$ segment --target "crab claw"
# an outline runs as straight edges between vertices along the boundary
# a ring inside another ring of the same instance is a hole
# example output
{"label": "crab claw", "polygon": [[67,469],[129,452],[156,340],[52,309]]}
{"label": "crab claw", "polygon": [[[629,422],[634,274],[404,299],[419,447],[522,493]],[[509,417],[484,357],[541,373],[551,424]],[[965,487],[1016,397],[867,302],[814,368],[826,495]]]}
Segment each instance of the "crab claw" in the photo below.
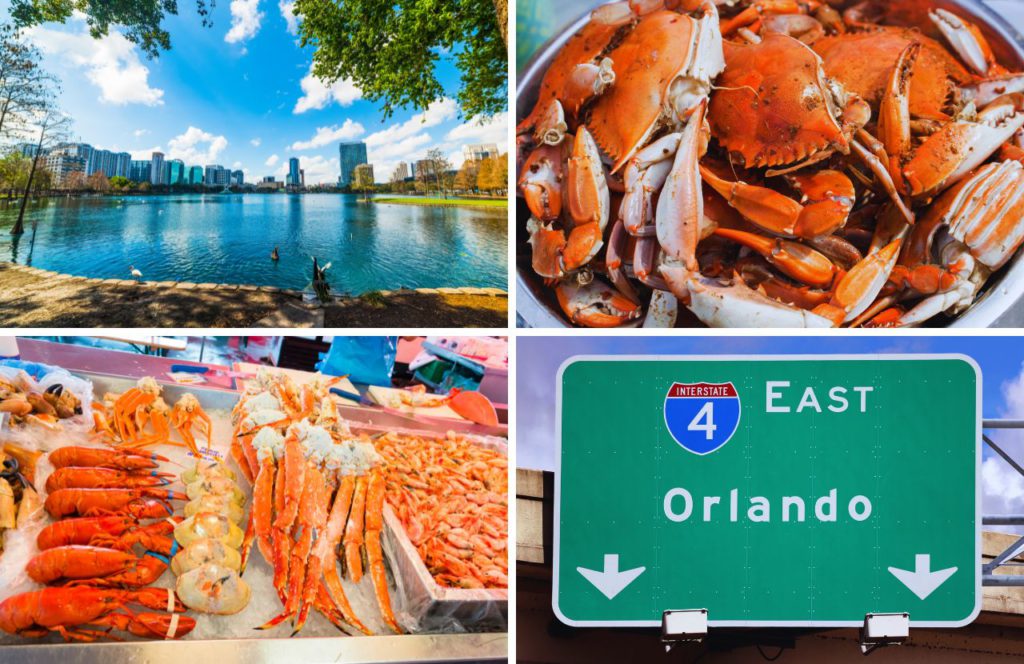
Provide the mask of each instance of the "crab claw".
{"label": "crab claw", "polygon": [[987,76],[995,62],[995,57],[987,41],[977,26],[944,9],[929,10],[929,16],[932,22],[945,38],[952,48],[968,66],[981,76]]}
{"label": "crab claw", "polygon": [[613,224],[609,239],[605,257],[605,262],[609,279],[619,292],[632,301],[638,301],[637,293],[627,276],[622,258],[628,249],[629,238],[621,218]]}
{"label": "crab claw", "polygon": [[536,274],[544,278],[556,279],[564,276],[562,256],[566,246],[566,239],[564,233],[560,230],[554,229],[550,224],[531,217],[527,224],[527,230],[529,234],[529,243],[532,249],[532,266]]}
{"label": "crab claw", "polygon": [[855,191],[852,183],[847,176],[837,171],[828,170],[808,175],[789,176],[789,181],[803,196],[804,205],[770,188],[747,184],[741,181],[732,182],[725,180],[706,167],[701,165],[700,171],[705,181],[744,217],[762,229],[778,235],[808,239],[829,234],[844,225],[855,202]]}
{"label": "crab claw", "polygon": [[460,416],[477,424],[488,426],[497,426],[499,422],[495,407],[489,399],[478,391],[466,391],[454,389],[449,396],[447,405]]}
{"label": "crab claw", "polygon": [[960,89],[962,99],[966,102],[973,102],[977,107],[984,108],[1000,97],[1006,94],[1024,92],[1024,74],[1018,73],[1010,73],[989,77],[966,86]]}
{"label": "crab claw", "polygon": [[573,151],[568,163],[567,199],[570,214],[576,225],[571,232],[568,240],[565,257],[565,269],[572,270],[586,264],[594,257],[603,245],[603,233],[610,215],[610,196],[598,149],[589,132],[581,126],[575,137]]}
{"label": "crab claw", "polygon": [[1024,125],[1024,95],[1015,93],[1002,96],[979,113],[976,121],[959,119],[949,123],[933,134],[915,151],[910,161],[904,168],[904,174],[912,196],[918,199],[927,198],[956,182],[985,161]]}
{"label": "crab claw", "polygon": [[573,323],[587,327],[602,328],[617,327],[640,317],[643,313],[640,305],[620,294],[603,283],[596,280],[584,286],[566,282],[560,283],[556,289],[556,296],[560,305],[565,313]]}
{"label": "crab claw", "polygon": [[575,119],[581,107],[587,102],[607,90],[615,82],[615,73],[612,67],[612,61],[608,58],[602,58],[597,64],[589,63],[580,64],[573,68],[565,84],[562,100],[570,117]]}
{"label": "crab claw", "polygon": [[793,241],[767,237],[753,233],[730,229],[717,229],[715,234],[738,243],[751,249],[761,255],[786,275],[808,285],[820,288],[829,288],[838,270],[827,257],[811,248]]}
{"label": "crab claw", "polygon": [[678,302],[676,297],[666,290],[655,290],[652,295],[642,327],[647,328],[674,328],[678,314]]}
{"label": "crab claw", "polygon": [[663,188],[657,205],[656,218],[657,239],[663,251],[672,259],[682,262],[688,270],[697,271],[696,249],[700,239],[700,229],[703,222],[703,199],[701,183],[701,171],[697,168],[702,148],[702,136],[707,105],[705,100],[689,120],[682,134],[673,165]]}
{"label": "crab claw", "polygon": [[870,306],[888,280],[897,258],[902,241],[898,239],[887,245],[877,252],[866,257],[845,274],[836,286],[830,301],[815,308],[814,313],[830,319],[838,326],[854,319]]}
{"label": "crab claw", "polygon": [[565,137],[568,129],[562,104],[556,99],[552,99],[547,105],[543,107],[534,128],[534,138],[538,144],[559,145]]}
{"label": "crab claw", "polygon": [[680,266],[663,266],[662,273],[674,294],[689,303],[688,307],[702,322],[711,327],[782,327],[789,328],[832,327],[832,320],[808,311],[782,304],[747,286],[741,280],[723,281],[688,272]]}
{"label": "crab claw", "polygon": [[900,166],[903,156],[909,152],[911,141],[909,101],[910,78],[912,70],[922,47],[919,42],[911,42],[900,54],[893,69],[886,91],[880,102],[877,126],[878,137],[888,158],[887,168],[897,189],[901,191],[905,190]]}
{"label": "crab claw", "polygon": [[561,146],[542,145],[531,153],[524,163],[518,186],[532,215],[543,222],[552,221],[560,217],[562,209],[563,166],[565,159],[565,149]]}

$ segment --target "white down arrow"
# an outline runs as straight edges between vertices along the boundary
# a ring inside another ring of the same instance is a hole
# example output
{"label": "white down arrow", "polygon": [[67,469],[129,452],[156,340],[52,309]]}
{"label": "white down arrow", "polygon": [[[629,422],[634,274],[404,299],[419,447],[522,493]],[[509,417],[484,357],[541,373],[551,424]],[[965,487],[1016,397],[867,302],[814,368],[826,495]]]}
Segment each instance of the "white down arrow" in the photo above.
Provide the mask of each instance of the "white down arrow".
{"label": "white down arrow", "polygon": [[930,571],[930,554],[916,554],[915,559],[915,568],[914,572],[893,567],[888,567],[888,571],[892,573],[896,578],[910,589],[915,595],[924,600],[957,571],[958,567],[953,567],[935,571]]}
{"label": "white down arrow", "polygon": [[609,599],[613,599],[617,595],[646,570],[645,566],[619,572],[619,556],[615,554],[605,554],[604,559],[604,569],[600,571],[577,567],[577,571],[589,581]]}

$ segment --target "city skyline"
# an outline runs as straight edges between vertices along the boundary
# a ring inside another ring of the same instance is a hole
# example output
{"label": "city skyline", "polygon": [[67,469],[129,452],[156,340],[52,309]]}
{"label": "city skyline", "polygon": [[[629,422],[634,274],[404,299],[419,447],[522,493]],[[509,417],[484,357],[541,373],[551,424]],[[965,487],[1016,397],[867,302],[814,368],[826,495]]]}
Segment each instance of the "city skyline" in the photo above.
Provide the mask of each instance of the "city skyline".
{"label": "city skyline", "polygon": [[[46,24],[29,31],[29,37],[44,53],[44,66],[60,78],[64,90],[60,102],[75,120],[73,140],[106,147],[111,152],[130,153],[132,160],[149,159],[154,151],[189,164],[221,163],[233,170],[243,170],[247,182],[259,181],[265,174],[285,179],[290,156],[302,159],[307,185],[336,184],[342,174],[337,144],[355,140],[364,141],[378,178],[386,180],[400,161],[414,162],[432,148],[441,148],[457,168],[462,163],[462,145],[507,141],[507,113],[500,114],[480,126],[472,119],[460,118],[453,97],[459,86],[458,72],[443,58],[438,72],[447,96],[424,111],[400,109],[385,122],[379,104],[363,100],[361,90],[344,81],[329,87],[309,76],[311,49],[301,49],[295,44],[294,17],[286,16],[271,2],[254,17],[232,16],[233,7],[217,6],[212,28],[202,28],[193,11],[166,20],[174,47],[156,60],[147,60],[137,47],[115,32],[100,41],[89,36],[84,20],[72,19],[65,25]],[[0,11],[9,12],[10,0],[0,0]]]}

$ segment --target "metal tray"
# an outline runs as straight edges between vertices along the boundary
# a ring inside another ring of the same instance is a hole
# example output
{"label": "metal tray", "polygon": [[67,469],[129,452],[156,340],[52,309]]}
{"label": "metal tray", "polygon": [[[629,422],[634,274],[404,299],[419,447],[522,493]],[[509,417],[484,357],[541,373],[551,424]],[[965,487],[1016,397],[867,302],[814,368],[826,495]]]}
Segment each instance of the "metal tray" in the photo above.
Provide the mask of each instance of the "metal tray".
{"label": "metal tray", "polygon": [[[262,638],[193,639],[178,641],[134,641],[119,643],[34,643],[0,646],[0,661],[36,664],[69,661],[79,664],[127,664],[142,661],[151,664],[178,664],[182,661],[243,661],[249,664],[302,664],[325,661],[356,664],[375,662],[491,662],[508,661],[508,633],[464,633],[460,634],[426,634],[348,637]],[[196,386],[183,386],[157,379],[164,391],[165,399],[173,401],[186,391],[194,394],[206,410],[232,410],[240,394]],[[74,371],[75,375],[92,381],[95,396],[101,397],[104,392],[120,392],[135,385],[135,380],[106,374]],[[444,432],[416,430],[390,426],[387,420],[367,428],[433,435]]]}
{"label": "metal tray", "polygon": [[[979,0],[903,0],[891,4],[898,7],[901,16],[919,25],[928,25],[926,12],[929,7],[949,9],[978,24],[991,44],[998,60],[1011,68],[1024,69],[1024,37],[1008,22]],[[1024,262],[1019,251],[1017,256],[990,278],[977,301],[965,312],[954,319],[946,319],[948,327],[979,328],[997,325],[1020,326],[1024,305]],[[517,314],[522,326],[543,328],[570,327],[556,301],[553,293],[531,270],[525,228],[529,216],[522,199],[516,198]],[[518,121],[534,106],[541,80],[550,62],[562,46],[587,20],[589,11],[556,35],[537,51],[518,77],[516,103]],[[595,2],[594,7],[603,3]]]}

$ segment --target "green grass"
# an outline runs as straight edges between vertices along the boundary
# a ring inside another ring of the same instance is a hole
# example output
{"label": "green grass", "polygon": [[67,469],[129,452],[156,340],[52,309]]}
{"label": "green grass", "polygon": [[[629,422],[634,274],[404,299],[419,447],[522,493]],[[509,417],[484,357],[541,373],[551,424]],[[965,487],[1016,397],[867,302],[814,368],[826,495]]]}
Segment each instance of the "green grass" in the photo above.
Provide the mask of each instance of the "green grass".
{"label": "green grass", "polygon": [[385,308],[387,305],[387,299],[378,291],[370,291],[359,296],[360,301],[373,308]]}
{"label": "green grass", "polygon": [[376,203],[383,203],[444,206],[444,205],[482,207],[507,208],[509,203],[506,198],[490,199],[469,199],[451,198],[447,199],[420,197],[387,197],[371,199]]}

